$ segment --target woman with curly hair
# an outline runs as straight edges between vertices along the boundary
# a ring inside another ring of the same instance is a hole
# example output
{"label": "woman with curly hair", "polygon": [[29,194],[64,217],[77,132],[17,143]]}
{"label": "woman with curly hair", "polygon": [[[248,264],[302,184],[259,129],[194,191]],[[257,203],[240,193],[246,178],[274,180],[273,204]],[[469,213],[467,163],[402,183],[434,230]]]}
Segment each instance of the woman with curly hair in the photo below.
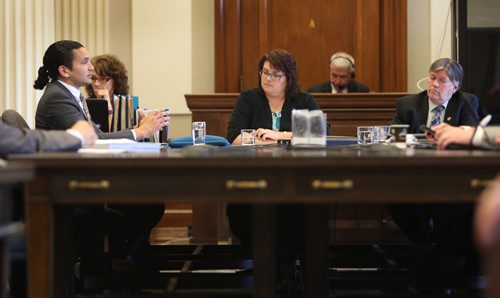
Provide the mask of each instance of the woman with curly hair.
{"label": "woman with curly hair", "polygon": [[128,75],[124,63],[120,61],[116,55],[107,54],[91,57],[91,62],[95,70],[95,75],[92,76],[92,83],[85,87],[90,98],[101,98],[107,100],[108,104],[109,121],[111,122],[113,111],[113,105],[112,100],[115,95],[129,95]]}

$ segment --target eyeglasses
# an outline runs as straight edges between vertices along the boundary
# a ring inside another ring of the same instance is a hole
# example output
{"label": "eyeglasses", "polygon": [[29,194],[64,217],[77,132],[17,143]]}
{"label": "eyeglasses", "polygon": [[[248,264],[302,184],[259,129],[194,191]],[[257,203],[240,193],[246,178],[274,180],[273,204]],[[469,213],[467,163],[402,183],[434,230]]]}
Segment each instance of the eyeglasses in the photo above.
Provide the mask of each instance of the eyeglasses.
{"label": "eyeglasses", "polygon": [[92,82],[100,81],[99,82],[101,83],[105,83],[107,82],[112,78],[108,77],[100,77],[92,76],[91,78]]}
{"label": "eyeglasses", "polygon": [[275,81],[279,81],[282,77],[286,76],[284,74],[270,73],[269,74],[266,70],[262,70],[258,73],[262,76],[264,76],[268,78],[272,81],[277,80]]}

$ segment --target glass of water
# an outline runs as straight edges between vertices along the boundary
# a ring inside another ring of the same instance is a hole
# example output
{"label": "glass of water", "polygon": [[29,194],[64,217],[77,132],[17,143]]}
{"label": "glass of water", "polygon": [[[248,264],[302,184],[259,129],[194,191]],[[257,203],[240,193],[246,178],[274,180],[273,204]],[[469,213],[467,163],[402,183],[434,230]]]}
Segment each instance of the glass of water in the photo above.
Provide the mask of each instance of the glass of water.
{"label": "glass of water", "polygon": [[197,121],[192,123],[192,133],[193,145],[205,145],[206,131],[206,122],[202,121]]}
{"label": "glass of water", "polygon": [[255,145],[256,143],[255,129],[242,129],[241,132],[241,145]]}
{"label": "glass of water", "polygon": [[364,145],[371,144],[373,143],[374,137],[374,130],[373,126],[361,126],[357,127],[357,136],[358,144]]}
{"label": "glass of water", "polygon": [[374,126],[374,138],[373,142],[376,143],[386,143],[389,141],[390,133],[390,126]]}

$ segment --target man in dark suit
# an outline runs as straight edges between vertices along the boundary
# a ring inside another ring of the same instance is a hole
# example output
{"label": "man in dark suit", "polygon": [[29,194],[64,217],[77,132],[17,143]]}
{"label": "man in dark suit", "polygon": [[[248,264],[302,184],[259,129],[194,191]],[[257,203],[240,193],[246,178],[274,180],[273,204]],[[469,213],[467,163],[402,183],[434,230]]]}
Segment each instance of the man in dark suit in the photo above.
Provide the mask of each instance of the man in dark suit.
{"label": "man in dark suit", "polygon": [[[78,120],[86,120],[93,126],[99,138],[125,138],[135,140],[139,140],[149,136],[168,124],[169,116],[166,112],[160,111],[153,112],[144,117],[140,117],[139,125],[134,128],[112,133],[103,133],[91,119],[85,101],[80,93],[80,88],[92,82],[91,77],[95,75],[88,50],[78,42],[69,40],[64,40],[53,43],[46,51],[43,58],[43,65],[39,68],[38,77],[34,84],[34,89],[45,89],[37,108],[36,115],[36,128],[59,129],[66,129]],[[163,216],[164,210],[164,204],[151,204],[149,205],[109,205],[104,214],[111,252],[116,256],[125,256],[131,254],[140,254],[148,247],[151,230]],[[102,251],[102,247],[93,242],[99,241],[99,235],[94,231],[102,229],[102,207],[90,208],[81,206],[76,208],[76,219],[77,236],[86,238],[79,241],[81,247],[82,259],[88,258],[92,262]],[[86,263],[87,269],[81,269],[88,272],[96,270],[101,265],[82,262],[82,268]],[[83,253],[88,253],[88,257],[84,257]]]}
{"label": "man in dark suit", "polygon": [[42,90],[46,88],[38,104],[36,114],[36,127],[44,129],[66,129],[79,120],[87,120],[94,128],[100,139],[108,139],[125,138],[135,140],[140,140],[151,135],[168,124],[169,114],[162,111],[156,111],[141,119],[139,125],[133,129],[127,129],[117,132],[105,133],[91,120],[85,101],[82,97],[79,88],[91,83],[91,78],[94,74],[94,68],[91,63],[88,51],[79,42],[64,40],[50,45],[44,56],[44,65],[40,67],[37,79],[34,84],[34,88]]}
{"label": "man in dark suit", "polygon": [[430,66],[428,84],[427,90],[417,94],[403,97],[398,100],[396,107],[396,113],[390,124],[410,124],[408,133],[416,133],[420,132],[420,126],[423,125],[430,127],[443,123],[447,123],[453,126],[476,126],[480,120],[477,113],[478,107],[478,98],[472,94],[464,93],[459,91],[463,76],[463,70],[459,63],[449,58],[442,58],[437,60]]}
{"label": "man in dark suit", "polygon": [[370,92],[367,86],[354,80],[355,76],[355,70],[354,72],[355,63],[354,58],[349,54],[342,52],[336,52],[330,59],[330,81],[325,82],[317,85],[311,86],[308,90],[309,93],[349,93]]}
{"label": "man in dark suit", "polygon": [[[472,97],[459,91],[463,76],[463,70],[459,63],[449,58],[441,58],[432,63],[429,70],[429,77],[427,90],[416,95],[405,96],[398,101],[395,115],[392,121],[393,124],[410,124],[409,133],[418,133],[421,124],[431,127],[444,123],[455,126],[477,126],[479,122],[477,111],[471,105]],[[468,204],[421,204],[417,205],[411,204],[395,204],[387,206],[397,225],[416,243],[436,243],[436,250],[448,253],[452,252],[462,257],[473,255],[473,249],[471,237],[471,227],[472,205]]]}
{"label": "man in dark suit", "polygon": [[[406,96],[399,99],[396,106],[396,113],[390,124],[410,124],[408,133],[423,133],[420,129],[421,124],[431,127],[431,118],[436,113],[431,110],[439,105],[430,103],[433,101],[428,96],[428,91],[422,91],[421,93]],[[459,91],[456,91],[445,103],[445,114],[442,113],[443,118],[439,123],[447,123],[453,126],[461,126],[459,125],[473,126],[477,125],[478,121],[477,109],[472,106],[478,104],[478,99],[475,95]]]}
{"label": "man in dark suit", "polygon": [[93,129],[84,121],[79,121],[66,131],[51,131],[37,130],[21,129],[5,124],[0,120],[0,158],[4,158],[9,154],[60,151],[75,151],[82,147],[86,147],[92,145],[95,141],[97,137]]}

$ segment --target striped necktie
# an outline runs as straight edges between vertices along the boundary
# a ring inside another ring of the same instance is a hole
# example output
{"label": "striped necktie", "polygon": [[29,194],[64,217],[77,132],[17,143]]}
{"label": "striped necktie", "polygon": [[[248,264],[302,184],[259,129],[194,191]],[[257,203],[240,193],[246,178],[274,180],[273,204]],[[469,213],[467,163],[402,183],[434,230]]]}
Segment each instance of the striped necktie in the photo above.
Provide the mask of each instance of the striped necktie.
{"label": "striped necktie", "polygon": [[84,99],[82,95],[80,95],[80,99],[83,109],[85,116],[86,117],[88,122],[91,123],[91,118],[89,110],[85,99]]}
{"label": "striped necktie", "polygon": [[433,127],[440,124],[441,122],[441,113],[443,112],[444,108],[445,107],[441,105],[436,107],[432,110],[434,113],[434,114],[432,118],[430,126]]}

